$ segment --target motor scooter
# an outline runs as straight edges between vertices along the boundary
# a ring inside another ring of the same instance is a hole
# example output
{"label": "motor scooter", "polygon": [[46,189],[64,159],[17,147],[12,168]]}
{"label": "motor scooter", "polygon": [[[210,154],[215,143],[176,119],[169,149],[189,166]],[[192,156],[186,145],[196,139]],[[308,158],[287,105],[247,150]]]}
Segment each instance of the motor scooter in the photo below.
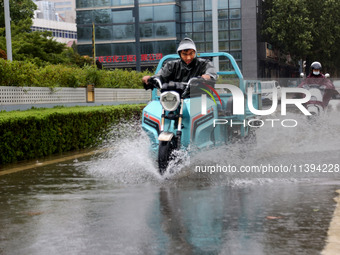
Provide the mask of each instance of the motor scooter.
{"label": "motor scooter", "polygon": [[[298,87],[308,90],[310,92],[311,96],[310,100],[304,104],[307,110],[314,116],[318,116],[322,115],[325,111],[331,98],[332,98],[333,94],[337,93],[334,86],[332,82],[329,78],[330,76],[329,74],[325,74],[325,78],[306,78]],[[300,77],[304,77],[304,73],[300,73]]]}
{"label": "motor scooter", "polygon": [[[162,84],[159,79],[152,77],[149,81],[153,86],[152,95],[152,99],[143,110],[142,119],[142,127],[149,137],[151,142],[151,149],[152,153],[157,155],[157,159],[160,175],[166,171],[170,161],[174,159],[176,150],[186,150],[194,148],[198,150],[206,149],[213,146],[227,145],[236,139],[246,139],[254,135],[252,126],[247,125],[255,116],[243,101],[244,111],[241,113],[234,114],[233,109],[236,104],[234,100],[233,93],[226,93],[223,84],[215,84],[197,77],[190,79],[187,83],[181,82],[171,82]],[[229,53],[204,53],[198,54],[198,57],[224,57],[228,58],[234,70],[230,71],[219,71],[218,76],[237,76],[239,81],[238,86],[228,85],[231,92],[234,88],[242,92],[245,98],[249,97],[246,92],[247,88],[251,86],[253,88],[252,99],[254,108],[260,109],[261,105],[261,95],[260,82],[256,81],[245,81],[239,68],[234,58]],[[164,62],[173,59],[179,58],[178,54],[174,54],[163,57],[157,67],[156,72],[163,66]],[[161,94],[156,94],[158,90]]]}

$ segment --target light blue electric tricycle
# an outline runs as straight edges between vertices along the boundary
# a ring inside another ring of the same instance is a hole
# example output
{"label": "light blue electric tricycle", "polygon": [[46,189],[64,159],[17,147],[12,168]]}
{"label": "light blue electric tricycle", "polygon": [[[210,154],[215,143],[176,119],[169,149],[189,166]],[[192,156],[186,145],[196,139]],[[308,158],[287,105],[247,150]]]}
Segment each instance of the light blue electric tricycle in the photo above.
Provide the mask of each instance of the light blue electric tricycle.
{"label": "light blue electric tricycle", "polygon": [[[204,58],[225,57],[230,61],[233,71],[219,71],[218,76],[228,76],[233,78],[237,77],[240,85],[220,84],[213,85],[199,78],[192,78],[186,83],[170,82],[166,84],[162,84],[160,80],[152,78],[156,88],[152,90],[152,99],[143,110],[142,121],[142,127],[148,135],[151,141],[151,148],[153,153],[158,156],[159,174],[163,174],[167,169],[169,162],[175,158],[174,150],[185,150],[194,148],[199,150],[208,148],[214,146],[224,146],[230,144],[234,141],[239,139],[243,140],[254,139],[254,133],[256,117],[249,109],[247,102],[249,98],[247,94],[248,88],[252,87],[251,99],[254,109],[261,109],[261,103],[260,82],[256,81],[245,81],[241,72],[233,56],[227,53],[205,53],[197,54],[197,57]],[[166,61],[179,58],[178,54],[171,54],[163,57],[159,63],[155,73],[157,73]],[[160,90],[160,95],[157,94],[157,90]]]}

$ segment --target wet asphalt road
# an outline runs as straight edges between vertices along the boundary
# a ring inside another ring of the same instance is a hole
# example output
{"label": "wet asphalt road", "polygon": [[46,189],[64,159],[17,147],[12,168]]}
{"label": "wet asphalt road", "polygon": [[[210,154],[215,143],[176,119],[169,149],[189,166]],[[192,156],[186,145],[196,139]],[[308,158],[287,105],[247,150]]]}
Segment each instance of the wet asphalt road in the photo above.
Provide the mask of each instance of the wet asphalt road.
{"label": "wet asphalt road", "polygon": [[335,165],[339,163],[340,134],[340,122],[336,105],[333,112],[312,125],[303,118],[293,114],[288,118],[296,118],[300,124],[294,129],[265,126],[257,131],[257,144],[252,148],[245,149],[236,145],[231,148],[215,150],[196,155],[188,160],[184,154],[182,165],[173,173],[160,178],[153,159],[148,154],[148,143],[144,134],[114,142],[107,141],[107,151],[93,156],[75,157],[67,161],[45,165],[39,163],[28,170],[0,175],[0,254],[179,254],[320,254],[328,240],[328,230],[336,204],[334,199],[340,186],[339,172],[321,173],[316,176],[307,171],[293,174],[277,173],[271,175],[235,173],[217,173],[197,172],[197,166],[210,165],[230,165],[238,168],[242,166],[277,165]]}
{"label": "wet asphalt road", "polygon": [[190,174],[166,180],[153,176],[147,181],[135,180],[131,183],[115,182],[113,175],[97,176],[81,169],[85,162],[71,161],[1,176],[0,181],[0,254],[199,254],[319,254],[325,245],[328,229],[335,206],[333,199],[336,195],[335,190],[339,188],[340,180],[300,179],[222,179],[216,180]]}

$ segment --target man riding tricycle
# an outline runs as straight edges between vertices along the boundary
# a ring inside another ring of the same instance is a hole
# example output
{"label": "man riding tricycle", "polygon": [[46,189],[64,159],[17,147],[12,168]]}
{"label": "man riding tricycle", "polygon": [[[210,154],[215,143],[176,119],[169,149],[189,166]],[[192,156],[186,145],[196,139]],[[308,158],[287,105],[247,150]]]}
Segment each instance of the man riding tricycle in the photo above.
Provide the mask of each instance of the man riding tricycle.
{"label": "man riding tricycle", "polygon": [[[255,81],[245,81],[234,58],[229,53],[207,53],[197,54],[194,42],[187,37],[180,43],[176,54],[164,56],[158,65],[155,76],[144,76],[143,80],[145,89],[152,89],[152,99],[143,110],[142,127],[150,138],[152,151],[157,155],[158,166],[161,174],[166,171],[170,161],[175,157],[173,152],[177,150],[185,150],[194,148],[200,150],[215,146],[227,145],[236,138],[246,139],[253,135],[253,125],[247,125],[255,116],[243,101],[248,98],[246,91],[249,86],[253,92],[250,97],[252,104],[256,110],[260,108],[260,93],[259,89],[260,83]],[[210,59],[215,57],[226,57],[234,70],[216,72]],[[227,84],[216,84],[217,74],[221,76],[227,75],[238,78],[239,82],[238,86]],[[232,92],[227,94],[226,89]],[[159,89],[160,94],[156,95]]]}

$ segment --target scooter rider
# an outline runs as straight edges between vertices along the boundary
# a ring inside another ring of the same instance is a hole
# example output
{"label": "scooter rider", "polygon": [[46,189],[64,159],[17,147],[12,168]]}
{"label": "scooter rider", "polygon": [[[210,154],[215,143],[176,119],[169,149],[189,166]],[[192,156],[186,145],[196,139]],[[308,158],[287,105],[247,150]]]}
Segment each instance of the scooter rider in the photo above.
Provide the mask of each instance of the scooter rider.
{"label": "scooter rider", "polygon": [[322,66],[320,62],[315,61],[311,64],[310,69],[310,73],[306,78],[298,87],[302,88],[305,84],[317,84],[321,86],[325,86],[326,90],[323,97],[323,103],[325,108],[327,106],[335,91],[335,88],[331,80],[327,79],[324,74],[321,73]]}
{"label": "scooter rider", "polygon": [[[177,52],[181,58],[179,59],[167,62],[156,75],[152,76],[160,79],[162,83],[167,83],[171,81],[176,82],[188,82],[190,78],[197,77],[201,77],[206,80],[217,80],[217,75],[212,63],[209,59],[197,58],[196,53],[196,48],[195,44],[192,39],[188,38],[184,38],[180,43]],[[145,76],[141,79],[143,80],[145,90],[153,89],[153,85],[148,83],[148,81],[151,76]]]}

